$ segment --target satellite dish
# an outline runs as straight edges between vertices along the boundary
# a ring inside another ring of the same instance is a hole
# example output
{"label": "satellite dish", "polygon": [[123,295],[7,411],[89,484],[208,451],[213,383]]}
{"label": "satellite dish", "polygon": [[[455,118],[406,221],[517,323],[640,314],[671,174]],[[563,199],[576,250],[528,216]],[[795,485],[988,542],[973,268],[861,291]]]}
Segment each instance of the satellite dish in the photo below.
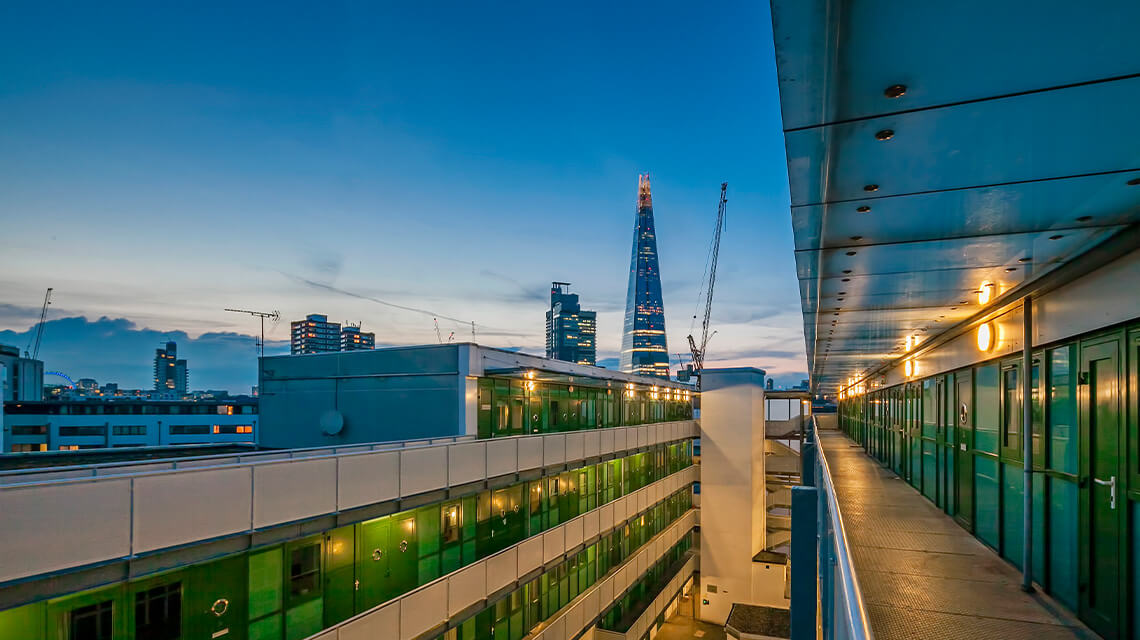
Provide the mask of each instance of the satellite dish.
{"label": "satellite dish", "polygon": [[330,436],[339,434],[344,429],[344,416],[338,411],[334,409],[324,412],[321,416],[319,422],[322,433]]}

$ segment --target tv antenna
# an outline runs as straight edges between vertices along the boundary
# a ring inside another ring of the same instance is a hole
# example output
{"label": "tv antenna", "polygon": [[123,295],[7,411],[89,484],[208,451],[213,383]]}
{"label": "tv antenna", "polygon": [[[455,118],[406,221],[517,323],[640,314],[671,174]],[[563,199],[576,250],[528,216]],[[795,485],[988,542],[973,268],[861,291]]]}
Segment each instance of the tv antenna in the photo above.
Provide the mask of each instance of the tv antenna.
{"label": "tv antenna", "polygon": [[227,308],[223,310],[229,312],[247,314],[260,318],[260,324],[261,330],[260,339],[256,345],[258,350],[259,357],[264,357],[265,335],[265,321],[268,317],[275,325],[280,319],[280,312],[276,310],[269,312],[256,311],[240,309]]}

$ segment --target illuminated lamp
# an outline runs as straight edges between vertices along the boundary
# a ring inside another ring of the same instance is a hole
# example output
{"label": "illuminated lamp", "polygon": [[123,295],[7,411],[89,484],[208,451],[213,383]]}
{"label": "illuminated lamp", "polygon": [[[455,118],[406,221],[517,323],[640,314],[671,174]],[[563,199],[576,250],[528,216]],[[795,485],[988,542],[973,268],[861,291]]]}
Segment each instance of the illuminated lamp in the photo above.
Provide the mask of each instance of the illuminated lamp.
{"label": "illuminated lamp", "polygon": [[987,282],[983,282],[978,291],[978,302],[981,306],[987,304],[993,297],[995,286],[993,283]]}
{"label": "illuminated lamp", "polygon": [[976,334],[976,340],[979,351],[983,352],[987,352],[992,349],[994,342],[994,333],[992,323],[982,323],[977,329]]}
{"label": "illuminated lamp", "polygon": [[904,364],[904,373],[907,378],[911,377],[914,373],[914,365],[912,360],[906,360]]}

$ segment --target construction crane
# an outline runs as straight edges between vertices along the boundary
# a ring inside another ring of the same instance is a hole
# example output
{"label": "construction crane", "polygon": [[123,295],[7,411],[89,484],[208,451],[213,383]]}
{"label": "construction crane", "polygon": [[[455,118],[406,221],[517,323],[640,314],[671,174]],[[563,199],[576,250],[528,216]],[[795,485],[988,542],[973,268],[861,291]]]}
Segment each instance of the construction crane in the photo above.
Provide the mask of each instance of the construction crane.
{"label": "construction crane", "polygon": [[33,359],[38,359],[38,355],[44,330],[47,309],[51,302],[53,288],[50,287],[46,289],[44,301],[42,306],[41,313],[34,337],[34,347],[31,337],[28,345],[25,349],[25,357],[29,357]]}
{"label": "construction crane", "polygon": [[259,357],[264,357],[265,334],[264,325],[266,319],[270,319],[275,323],[280,320],[280,313],[277,309],[271,312],[254,311],[250,310],[227,308],[223,310],[227,312],[241,313],[251,315],[260,318],[261,332],[260,339],[257,345]]}
{"label": "construction crane", "polygon": [[715,331],[710,336],[709,329],[711,310],[715,285],[717,264],[721,239],[725,221],[727,197],[727,182],[722,182],[715,228],[711,247],[707,273],[708,277],[703,319],[701,327],[701,338],[699,344],[691,333],[688,338],[693,360],[689,366],[691,370],[690,374],[699,374],[702,369],[708,343]]}

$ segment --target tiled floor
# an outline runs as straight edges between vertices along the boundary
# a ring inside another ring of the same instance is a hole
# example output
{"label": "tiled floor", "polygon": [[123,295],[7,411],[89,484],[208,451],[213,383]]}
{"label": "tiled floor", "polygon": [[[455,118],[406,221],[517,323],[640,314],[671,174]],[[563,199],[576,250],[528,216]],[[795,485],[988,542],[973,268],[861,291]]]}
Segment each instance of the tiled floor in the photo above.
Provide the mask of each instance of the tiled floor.
{"label": "tiled floor", "polygon": [[884,468],[841,432],[820,430],[819,439],[828,460],[862,593],[876,640],[917,639],[927,640],[958,639],[1046,640],[1097,637],[1058,604],[1044,594],[1025,594],[1019,589],[1021,574],[892,472]]}

